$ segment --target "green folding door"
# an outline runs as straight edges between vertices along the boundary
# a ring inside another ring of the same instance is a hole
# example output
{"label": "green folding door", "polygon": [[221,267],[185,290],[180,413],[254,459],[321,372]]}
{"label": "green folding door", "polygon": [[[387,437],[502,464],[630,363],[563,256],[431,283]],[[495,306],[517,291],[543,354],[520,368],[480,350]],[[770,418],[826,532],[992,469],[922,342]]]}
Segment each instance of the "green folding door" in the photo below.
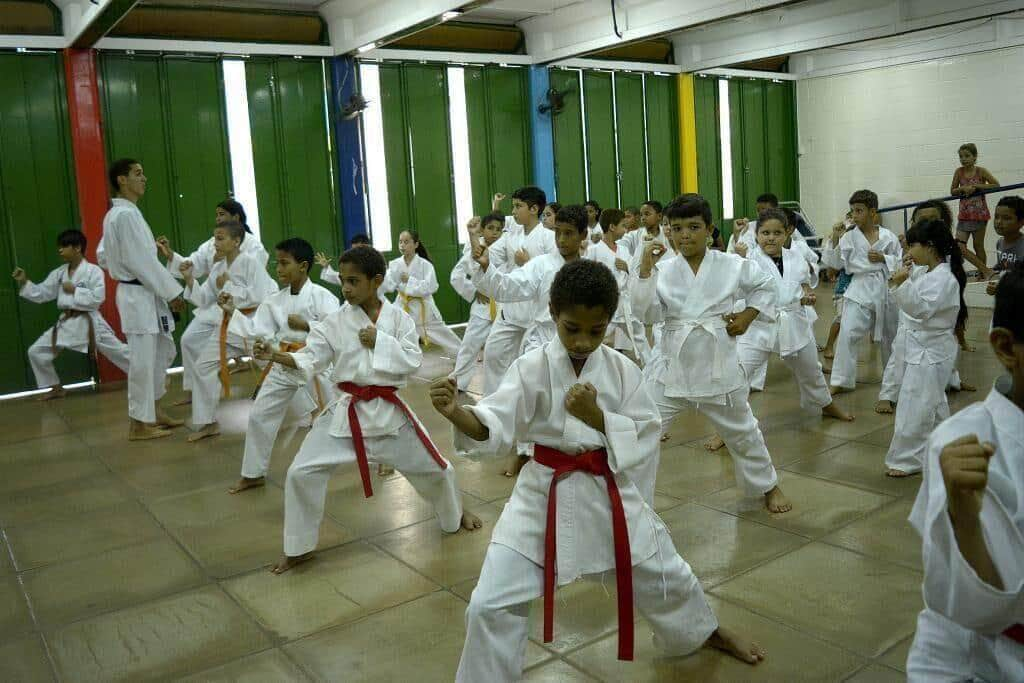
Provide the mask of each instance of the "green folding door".
{"label": "green folding door", "polygon": [[[35,388],[35,382],[27,361],[26,350],[58,317],[54,302],[37,306],[18,297],[16,283],[8,276],[16,266],[23,267],[32,281],[39,282],[61,262],[56,252],[56,236],[63,230],[80,227],[69,135],[62,59],[59,54],[33,53],[0,53],[0,234],[0,344],[4,360],[0,367],[0,392],[12,392]],[[88,379],[91,373],[89,363],[84,354],[63,353],[55,365],[65,383]]]}
{"label": "green folding door", "polygon": [[639,205],[648,198],[648,170],[644,84],[643,75],[636,73],[617,73],[614,78],[615,92],[615,110],[617,134],[618,170],[619,192],[622,199],[615,206]]}
{"label": "green folding door", "polygon": [[[665,204],[680,193],[680,167],[678,117],[678,100],[675,77],[666,75],[646,74],[644,78],[645,86],[645,99],[649,189],[649,196]],[[623,204],[636,204],[640,200],[633,200],[623,190]]]}
{"label": "green folding door", "polygon": [[617,206],[619,201],[615,133],[615,105],[613,97],[612,72],[586,71],[583,75],[585,133],[587,152],[589,183],[587,199],[595,200],[603,207]]}
{"label": "green folding door", "polygon": [[560,112],[552,115],[553,141],[556,190],[556,200],[563,204],[580,203],[586,200],[587,194],[584,149],[584,131],[581,107],[580,72],[575,70],[551,69],[549,79],[550,87],[563,95],[564,105]]}

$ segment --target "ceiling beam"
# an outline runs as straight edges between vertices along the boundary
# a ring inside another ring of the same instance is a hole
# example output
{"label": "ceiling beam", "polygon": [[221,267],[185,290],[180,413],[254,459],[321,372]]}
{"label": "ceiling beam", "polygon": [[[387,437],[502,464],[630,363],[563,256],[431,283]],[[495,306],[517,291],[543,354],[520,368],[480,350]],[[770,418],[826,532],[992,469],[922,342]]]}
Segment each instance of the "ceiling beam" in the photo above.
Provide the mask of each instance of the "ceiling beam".
{"label": "ceiling beam", "polygon": [[333,51],[337,55],[351,53],[371,43],[379,44],[440,22],[443,13],[457,9],[466,4],[464,0],[330,0],[319,8],[320,14],[327,23]]}
{"label": "ceiling beam", "polygon": [[858,0],[811,0],[748,15],[706,26],[686,30],[673,35],[675,60],[687,72],[730,66],[746,62],[888,37],[1024,9],[1024,0]]}
{"label": "ceiling beam", "polygon": [[561,8],[549,14],[528,19],[519,24],[526,37],[527,52],[539,63],[547,63],[571,58],[610,48],[618,44],[665,35],[685,28],[750,12],[752,8],[763,9],[782,5],[787,3],[770,0],[661,0],[614,0],[615,15],[621,38],[615,34],[613,26],[612,4],[607,0],[584,0]]}
{"label": "ceiling beam", "polygon": [[309,57],[333,57],[333,51],[330,46],[298,44],[250,43],[216,41],[130,38],[108,37],[98,41],[94,47],[105,50],[129,50],[153,52],[249,56],[270,55]]}
{"label": "ceiling beam", "polygon": [[95,4],[90,0],[66,0],[62,5],[62,17],[65,46],[75,48],[88,48],[93,46],[121,21],[128,12],[138,4],[139,0],[96,0]]}

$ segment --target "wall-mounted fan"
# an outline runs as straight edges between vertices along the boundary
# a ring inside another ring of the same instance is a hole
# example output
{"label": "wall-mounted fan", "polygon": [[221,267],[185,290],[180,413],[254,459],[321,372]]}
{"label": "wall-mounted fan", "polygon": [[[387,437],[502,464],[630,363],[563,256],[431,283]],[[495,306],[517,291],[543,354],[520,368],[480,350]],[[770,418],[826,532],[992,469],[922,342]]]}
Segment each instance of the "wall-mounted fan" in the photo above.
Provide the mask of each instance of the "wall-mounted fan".
{"label": "wall-mounted fan", "polygon": [[566,91],[562,92],[552,88],[546,92],[546,102],[538,106],[538,113],[545,114],[558,115],[563,110],[565,97],[572,91]]}
{"label": "wall-mounted fan", "polygon": [[359,116],[368,106],[369,102],[359,93],[355,91],[340,108],[340,114],[343,120],[352,120]]}

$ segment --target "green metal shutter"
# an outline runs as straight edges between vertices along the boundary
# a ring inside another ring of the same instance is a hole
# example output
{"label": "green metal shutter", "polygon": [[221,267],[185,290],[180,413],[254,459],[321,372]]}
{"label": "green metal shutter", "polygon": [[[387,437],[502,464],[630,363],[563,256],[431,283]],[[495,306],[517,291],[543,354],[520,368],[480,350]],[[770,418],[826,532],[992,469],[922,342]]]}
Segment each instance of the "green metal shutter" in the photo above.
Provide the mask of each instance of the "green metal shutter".
{"label": "green metal shutter", "polygon": [[799,201],[798,154],[796,136],[797,125],[795,103],[795,90],[793,82],[777,82],[765,81],[765,123],[767,150],[767,168],[768,190],[774,193],[783,201]]}
{"label": "green metal shutter", "polygon": [[[648,173],[651,197],[665,204],[680,193],[680,164],[678,114],[678,99],[674,77],[647,74],[645,79],[647,126]],[[624,195],[624,204],[638,203]]]}
{"label": "green metal shutter", "polygon": [[[614,105],[612,89],[612,74],[608,72],[587,71],[583,74],[585,113],[585,130],[589,176],[588,199],[593,199],[603,206],[617,206],[619,199],[617,173],[614,119]],[[574,202],[579,200],[568,200]]]}
{"label": "green metal shutter", "polygon": [[378,217],[371,216],[371,224],[377,234],[386,229],[390,230],[393,244],[397,250],[398,235],[404,228],[413,224],[413,209],[412,174],[409,145],[410,141],[406,120],[406,109],[401,64],[381,64],[379,69],[381,108],[390,220],[390,226],[378,225]]}
{"label": "green metal shutter", "polygon": [[584,142],[579,72],[572,70],[553,69],[550,73],[550,87],[564,94],[564,109],[552,118],[556,184],[556,198],[561,204],[582,203],[587,197],[586,179],[584,165]]}
{"label": "green metal shutter", "polygon": [[324,95],[327,88],[322,60],[273,59],[247,61],[246,78],[256,186],[259,202],[261,238],[269,251],[280,241],[289,237],[302,237],[310,241],[316,250],[332,254],[340,253],[341,239],[331,140]]}
{"label": "green metal shutter", "polygon": [[617,73],[614,78],[615,88],[615,102],[619,172],[618,176],[621,201],[607,206],[638,205],[647,199],[648,166],[644,110],[645,106],[643,77],[639,74],[629,73]]}
{"label": "green metal shutter", "polygon": [[[4,276],[0,281],[0,344],[3,361],[0,368],[0,393],[36,388],[26,355],[27,348],[57,319],[55,303],[36,305],[19,298],[15,281],[8,276],[17,265],[24,268],[30,280],[40,282],[62,262],[56,253],[56,236],[63,230],[80,227],[66,109],[66,97],[61,56],[54,54],[0,54],[0,232],[0,267]],[[90,377],[89,364],[84,354],[64,353],[57,360],[56,367],[63,382],[81,381]]]}

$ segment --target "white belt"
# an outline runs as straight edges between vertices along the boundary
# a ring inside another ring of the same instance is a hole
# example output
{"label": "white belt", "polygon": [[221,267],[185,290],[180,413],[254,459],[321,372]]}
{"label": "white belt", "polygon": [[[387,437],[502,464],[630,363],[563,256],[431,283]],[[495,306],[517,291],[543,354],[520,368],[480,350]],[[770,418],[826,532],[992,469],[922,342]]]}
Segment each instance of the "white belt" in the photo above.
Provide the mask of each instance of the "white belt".
{"label": "white belt", "polygon": [[681,350],[690,333],[697,329],[701,329],[716,337],[714,348],[712,364],[712,381],[719,381],[724,374],[725,358],[721,343],[717,343],[717,330],[726,328],[728,323],[721,315],[714,315],[691,320],[666,320],[664,327],[664,333],[681,332],[681,337],[678,343],[679,351],[670,360],[664,384],[666,388],[665,395],[671,397],[680,397],[685,396],[684,376],[681,358]]}
{"label": "white belt", "polygon": [[776,317],[777,323],[772,344],[772,348],[778,342],[780,357],[786,357],[794,354],[802,348],[801,339],[795,328],[798,321],[795,316],[804,314],[802,305],[797,302],[786,306],[776,308]]}

